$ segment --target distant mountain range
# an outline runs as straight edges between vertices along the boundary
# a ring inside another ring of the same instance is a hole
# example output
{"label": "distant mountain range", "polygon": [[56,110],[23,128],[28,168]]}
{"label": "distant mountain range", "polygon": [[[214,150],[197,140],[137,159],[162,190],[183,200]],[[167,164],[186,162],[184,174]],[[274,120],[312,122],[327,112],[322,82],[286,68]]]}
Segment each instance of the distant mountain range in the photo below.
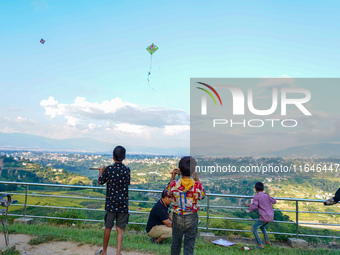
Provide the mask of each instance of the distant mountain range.
{"label": "distant mountain range", "polygon": [[[82,138],[66,139],[62,140],[46,138],[44,137],[26,134],[16,133],[4,133],[0,132],[0,149],[11,149],[34,150],[41,151],[74,152],[106,153],[111,153],[112,149],[115,144],[110,143],[102,142],[89,138]],[[189,149],[183,148],[160,148],[148,147],[136,146],[133,148],[129,148],[130,153],[148,154],[165,155],[189,155]]]}
{"label": "distant mountain range", "polygon": [[290,147],[286,149],[273,152],[269,153],[261,153],[261,154],[257,156],[283,157],[299,157],[303,158],[322,157],[320,158],[329,157],[339,157],[340,155],[340,144],[326,143],[320,143],[318,144],[304,145],[300,146]]}
{"label": "distant mountain range", "polygon": [[[0,132],[0,149],[15,149],[44,151],[67,152],[79,152],[102,153],[111,153],[114,145],[115,144],[98,141],[90,138],[79,138],[59,140],[57,139],[52,139],[39,136],[17,133],[4,133]],[[340,144],[324,143],[319,144],[315,144],[291,147],[286,149],[273,152],[260,153],[254,156],[281,157],[300,157],[304,158],[319,157],[340,157]],[[189,149],[177,147],[173,148],[161,148],[136,146],[129,149],[130,153],[141,154],[168,155],[189,155]]]}

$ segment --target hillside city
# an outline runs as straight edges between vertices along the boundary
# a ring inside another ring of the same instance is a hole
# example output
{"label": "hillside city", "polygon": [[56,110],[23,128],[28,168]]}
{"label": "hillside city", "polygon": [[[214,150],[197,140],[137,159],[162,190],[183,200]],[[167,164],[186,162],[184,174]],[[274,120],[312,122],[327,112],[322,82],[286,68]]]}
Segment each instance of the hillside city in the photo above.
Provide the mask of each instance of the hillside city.
{"label": "hillside city", "polygon": [[[266,192],[275,197],[302,198],[324,200],[330,198],[339,187],[338,178],[339,174],[334,165],[339,163],[339,158],[312,158],[308,159],[296,158],[280,158],[229,157],[214,159],[215,165],[234,165],[238,170],[242,166],[266,166],[289,165],[304,166],[308,164],[308,172],[304,170],[286,174],[255,172],[251,173],[231,172],[201,172],[199,176],[207,192],[211,194],[254,195],[253,185],[258,181],[262,181],[266,187]],[[97,187],[98,170],[88,170],[113,163],[112,155],[106,154],[59,153],[27,151],[0,151],[0,181],[6,181],[65,184]],[[162,190],[167,184],[170,178],[170,171],[178,166],[179,156],[137,155],[128,155],[124,162],[131,170],[131,183],[130,188],[137,189]],[[328,223],[336,224],[340,223],[340,215],[331,215],[339,210],[335,207],[324,208],[321,204],[306,202],[299,204],[299,209],[308,212],[327,212],[327,214],[306,213],[301,215],[301,221],[311,224]],[[210,204],[218,206],[235,206],[242,207],[248,199],[225,198],[211,196]],[[295,202],[279,201],[274,208],[285,211],[283,215],[294,219]],[[131,196],[137,200],[152,201],[158,198],[156,194],[137,194]],[[150,205],[142,203],[136,205],[135,210],[150,210]],[[211,164],[213,159],[204,158],[199,161],[202,166]],[[339,229],[339,227],[331,227],[323,226],[323,228],[334,229]],[[97,208],[102,208],[103,204],[98,204]],[[318,170],[312,168],[319,165]],[[321,228],[315,224],[314,228]],[[334,169],[330,170],[332,164]],[[225,211],[226,215],[230,213]]]}

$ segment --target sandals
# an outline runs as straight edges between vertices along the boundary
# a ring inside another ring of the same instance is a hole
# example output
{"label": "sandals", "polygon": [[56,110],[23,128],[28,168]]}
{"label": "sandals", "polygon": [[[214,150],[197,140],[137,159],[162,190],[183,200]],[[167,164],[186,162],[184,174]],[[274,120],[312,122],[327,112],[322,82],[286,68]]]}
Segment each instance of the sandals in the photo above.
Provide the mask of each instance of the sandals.
{"label": "sandals", "polygon": [[[101,255],[102,250],[98,250],[100,251],[96,251],[95,254],[96,255]],[[122,254],[121,253],[121,255],[122,255]]]}

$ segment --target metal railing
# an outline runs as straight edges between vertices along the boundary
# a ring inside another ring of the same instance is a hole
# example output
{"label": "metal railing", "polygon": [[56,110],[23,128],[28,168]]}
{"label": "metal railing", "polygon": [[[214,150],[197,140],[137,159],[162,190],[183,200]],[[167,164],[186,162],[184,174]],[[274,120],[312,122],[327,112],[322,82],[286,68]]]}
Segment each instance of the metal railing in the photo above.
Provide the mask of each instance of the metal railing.
{"label": "metal railing", "polygon": [[[47,206],[45,205],[32,205],[27,203],[28,196],[37,197],[71,198],[76,199],[105,201],[105,198],[74,196],[68,196],[44,194],[29,193],[29,186],[35,186],[52,187],[56,188],[79,189],[106,190],[106,187],[85,186],[54,184],[36,183],[18,182],[0,181],[0,184],[15,185],[25,186],[25,193],[7,192],[0,192],[0,194],[21,195],[25,196],[25,204],[13,204],[10,206],[24,206],[23,214],[7,214],[10,216],[35,218],[52,219],[95,222],[102,222],[104,220],[71,218],[49,216],[29,215],[27,213],[27,208],[30,207],[43,208],[60,209],[75,210],[98,211],[105,211],[102,209],[95,209],[80,207]],[[340,224],[317,223],[303,222],[299,222],[299,214],[304,213],[309,213],[340,215],[340,213],[331,212],[299,211],[299,202],[321,203],[325,201],[316,199],[285,198],[275,197],[276,200],[295,202],[295,210],[284,210],[274,209],[274,211],[289,212],[295,213],[295,221],[273,221],[277,223],[288,224],[295,224],[295,233],[271,232],[267,232],[270,234],[274,234],[295,236],[297,238],[300,236],[307,237],[330,238],[340,238],[340,236],[314,235],[303,234],[299,233],[299,225],[309,225],[332,226],[340,226]],[[200,216],[198,217],[206,219],[206,227],[198,227],[207,231],[221,231],[244,232],[253,232],[251,230],[215,228],[210,227],[210,223],[212,219],[218,219],[240,221],[256,221],[255,219],[226,217],[218,217],[210,216],[210,211],[214,209],[219,209],[221,208],[230,210],[245,209],[247,208],[245,207],[212,205],[210,201],[210,197],[229,198],[235,198],[240,199],[245,198],[250,199],[254,197],[252,196],[224,194],[215,194],[210,193],[206,194],[206,203],[199,206],[202,208],[206,208],[206,216]],[[160,193],[163,191],[157,190],[133,189],[129,189],[129,192],[154,193]],[[149,201],[129,200],[130,203],[156,203],[156,201]],[[135,211],[129,210],[129,214],[149,214],[149,212]],[[142,225],[146,225],[146,222],[129,222],[129,224]]]}

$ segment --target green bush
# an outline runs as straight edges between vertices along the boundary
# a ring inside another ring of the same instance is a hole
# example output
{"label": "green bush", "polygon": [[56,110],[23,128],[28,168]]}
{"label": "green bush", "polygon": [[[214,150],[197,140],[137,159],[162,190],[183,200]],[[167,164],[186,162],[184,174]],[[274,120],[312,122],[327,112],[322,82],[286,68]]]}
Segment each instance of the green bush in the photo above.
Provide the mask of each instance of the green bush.
{"label": "green bush", "polygon": [[11,250],[7,251],[9,250],[2,252],[1,255],[21,255],[19,251],[15,250],[13,251]]}
{"label": "green bush", "polygon": [[[68,210],[64,211],[59,211],[54,213],[53,215],[49,214],[49,216],[54,217],[66,218],[81,219],[86,219],[86,217],[84,213],[80,211],[74,210]],[[50,219],[48,220],[50,223],[59,224],[64,224],[69,225],[79,223],[81,222],[76,220],[57,219]]]}
{"label": "green bush", "polygon": [[[232,229],[239,230],[245,230],[245,226],[242,224],[229,220],[223,220],[223,222],[221,223],[211,224],[211,227],[214,228]],[[214,232],[218,235],[225,235],[226,233],[240,236],[245,237],[250,237],[251,235],[251,234],[247,232],[233,231],[227,231],[219,230]]]}

